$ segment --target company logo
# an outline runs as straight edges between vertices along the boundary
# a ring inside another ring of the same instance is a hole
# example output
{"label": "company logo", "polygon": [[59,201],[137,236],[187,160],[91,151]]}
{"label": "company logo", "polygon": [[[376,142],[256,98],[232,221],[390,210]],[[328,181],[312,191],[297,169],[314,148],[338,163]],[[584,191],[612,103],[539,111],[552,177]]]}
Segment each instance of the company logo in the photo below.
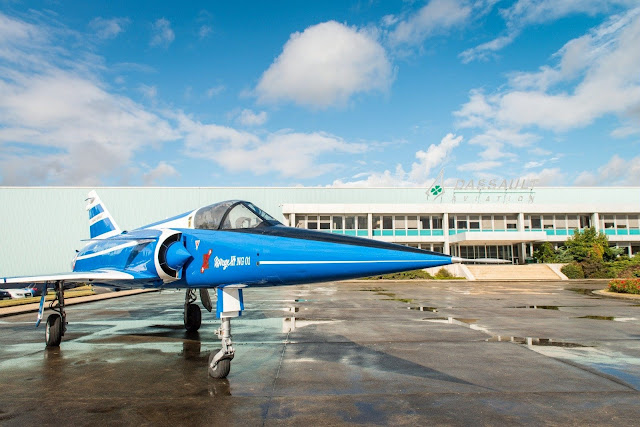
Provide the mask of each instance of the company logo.
{"label": "company logo", "polygon": [[429,193],[434,196],[434,200],[440,197],[444,194],[444,184],[443,179],[444,169],[441,169],[439,173],[435,179],[434,180],[430,188],[429,189],[427,194],[430,194]]}
{"label": "company logo", "polygon": [[517,178],[511,179],[503,178],[471,180],[457,179],[454,187],[446,191],[444,187],[444,170],[442,168],[427,191],[427,199],[434,202],[438,201],[445,202],[443,195],[447,192],[446,203],[534,203],[535,195],[535,187],[539,180],[535,179],[521,178]]}

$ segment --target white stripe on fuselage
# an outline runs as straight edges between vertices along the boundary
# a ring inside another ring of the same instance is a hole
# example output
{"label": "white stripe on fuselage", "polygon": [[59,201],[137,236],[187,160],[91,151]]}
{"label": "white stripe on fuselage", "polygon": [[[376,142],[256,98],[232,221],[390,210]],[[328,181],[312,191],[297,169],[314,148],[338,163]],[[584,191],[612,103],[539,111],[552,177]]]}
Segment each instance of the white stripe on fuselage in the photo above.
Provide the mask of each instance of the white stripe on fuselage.
{"label": "white stripe on fuselage", "polygon": [[133,241],[122,244],[100,251],[77,257],[77,260],[81,260],[90,258],[107,254],[113,252],[140,244],[140,242],[136,241]]}
{"label": "white stripe on fuselage", "polygon": [[[285,265],[308,264],[349,264],[372,263],[422,263],[426,260],[355,260],[341,261],[335,260],[337,261],[260,261],[260,265]],[[436,262],[440,260],[431,260]]]}

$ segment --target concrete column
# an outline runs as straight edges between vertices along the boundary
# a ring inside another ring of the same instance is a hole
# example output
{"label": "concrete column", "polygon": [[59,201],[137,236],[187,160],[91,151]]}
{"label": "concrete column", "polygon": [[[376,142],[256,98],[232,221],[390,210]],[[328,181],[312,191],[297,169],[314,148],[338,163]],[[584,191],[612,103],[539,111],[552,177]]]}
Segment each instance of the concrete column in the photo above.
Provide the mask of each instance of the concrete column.
{"label": "concrete column", "polygon": [[368,237],[371,238],[373,237],[372,229],[373,225],[372,223],[373,221],[373,217],[372,213],[368,213]]}
{"label": "concrete column", "polygon": [[592,226],[597,230],[595,231],[599,231],[600,227],[599,222],[599,213],[595,212],[597,213],[593,213],[591,217],[592,222]]}
{"label": "concrete column", "polygon": [[443,216],[443,226],[442,224],[443,230],[444,240],[443,253],[446,254],[450,254],[449,238],[448,213],[444,213]]}
{"label": "concrete column", "polygon": [[289,224],[287,224],[291,227],[295,227],[296,225],[296,217],[295,213],[291,213],[289,217]]}

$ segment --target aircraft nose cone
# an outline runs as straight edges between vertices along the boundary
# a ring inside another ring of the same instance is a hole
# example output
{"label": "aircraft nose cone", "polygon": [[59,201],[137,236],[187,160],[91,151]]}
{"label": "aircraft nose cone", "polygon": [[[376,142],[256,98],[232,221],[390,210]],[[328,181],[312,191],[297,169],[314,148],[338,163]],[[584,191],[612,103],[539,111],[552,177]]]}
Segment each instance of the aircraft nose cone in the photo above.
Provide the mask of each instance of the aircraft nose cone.
{"label": "aircraft nose cone", "polygon": [[168,247],[166,254],[166,259],[167,265],[171,268],[175,270],[179,270],[188,260],[192,258],[191,254],[188,252],[180,242],[175,242]]}

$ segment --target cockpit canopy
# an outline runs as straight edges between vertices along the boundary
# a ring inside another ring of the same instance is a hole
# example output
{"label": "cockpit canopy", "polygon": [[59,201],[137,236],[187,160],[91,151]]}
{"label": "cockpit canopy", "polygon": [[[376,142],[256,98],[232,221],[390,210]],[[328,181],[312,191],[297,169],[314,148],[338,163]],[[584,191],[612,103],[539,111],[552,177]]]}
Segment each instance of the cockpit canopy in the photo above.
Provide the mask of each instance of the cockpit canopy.
{"label": "cockpit canopy", "polygon": [[194,219],[194,228],[198,229],[219,230],[245,229],[269,226],[279,225],[280,223],[268,214],[249,202],[236,200],[231,200],[218,203],[201,208],[196,213]]}

